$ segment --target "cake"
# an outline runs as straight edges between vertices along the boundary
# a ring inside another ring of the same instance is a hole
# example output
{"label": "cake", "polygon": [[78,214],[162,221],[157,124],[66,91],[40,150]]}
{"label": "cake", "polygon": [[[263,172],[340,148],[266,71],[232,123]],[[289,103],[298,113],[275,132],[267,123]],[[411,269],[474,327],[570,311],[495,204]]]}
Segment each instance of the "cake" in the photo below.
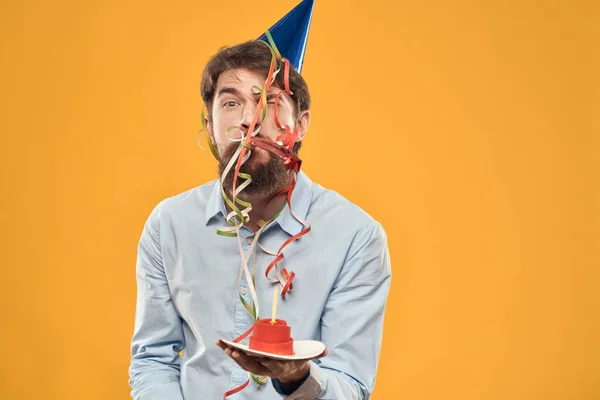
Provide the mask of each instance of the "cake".
{"label": "cake", "polygon": [[254,350],[281,355],[290,355],[294,354],[293,347],[293,340],[291,336],[291,328],[284,320],[276,319],[276,323],[273,324],[271,319],[261,319],[254,324],[252,335],[249,339],[249,348]]}

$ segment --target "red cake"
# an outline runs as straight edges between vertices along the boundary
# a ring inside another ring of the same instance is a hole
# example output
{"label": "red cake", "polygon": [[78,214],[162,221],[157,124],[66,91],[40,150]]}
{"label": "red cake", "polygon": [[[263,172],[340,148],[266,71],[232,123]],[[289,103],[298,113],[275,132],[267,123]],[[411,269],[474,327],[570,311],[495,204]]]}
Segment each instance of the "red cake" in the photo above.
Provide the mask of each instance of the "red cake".
{"label": "red cake", "polygon": [[249,348],[254,350],[282,355],[290,355],[294,354],[293,349],[293,340],[291,336],[291,329],[284,320],[277,319],[275,324],[271,323],[271,319],[261,319],[254,324],[252,335],[249,339]]}

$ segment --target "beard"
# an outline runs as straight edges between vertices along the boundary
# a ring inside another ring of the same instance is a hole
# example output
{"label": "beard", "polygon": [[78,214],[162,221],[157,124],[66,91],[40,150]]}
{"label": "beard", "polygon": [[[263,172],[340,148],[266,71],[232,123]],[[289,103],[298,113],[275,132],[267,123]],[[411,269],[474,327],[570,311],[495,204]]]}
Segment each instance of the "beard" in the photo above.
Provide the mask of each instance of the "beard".
{"label": "beard", "polygon": [[[252,181],[241,193],[252,196],[269,196],[286,187],[290,181],[290,175],[285,166],[280,158],[267,151],[254,148],[249,158],[240,168],[240,172],[248,174],[252,177]],[[239,147],[239,143],[230,143],[221,154],[218,167],[219,175],[221,177],[231,159]],[[233,180],[236,163],[233,166],[222,182],[225,191],[230,195],[233,185]],[[256,154],[260,151],[265,152],[267,157],[266,161],[262,159],[262,154]],[[238,177],[237,183],[237,187],[244,182],[243,178]]]}

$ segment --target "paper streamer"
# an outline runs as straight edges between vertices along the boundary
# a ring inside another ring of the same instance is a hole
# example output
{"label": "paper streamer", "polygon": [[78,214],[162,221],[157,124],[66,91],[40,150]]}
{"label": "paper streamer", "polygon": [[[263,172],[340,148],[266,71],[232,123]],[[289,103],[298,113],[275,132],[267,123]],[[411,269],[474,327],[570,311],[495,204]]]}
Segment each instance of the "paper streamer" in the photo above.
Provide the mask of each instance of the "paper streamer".
{"label": "paper streamer", "polygon": [[[238,296],[245,309],[252,315],[254,321],[259,320],[259,304],[256,292],[255,276],[256,266],[256,248],[259,247],[262,251],[275,257],[265,270],[265,276],[268,281],[281,285],[281,296],[285,297],[287,293],[293,289],[294,272],[289,272],[284,268],[279,268],[279,263],[284,257],[283,250],[292,242],[310,231],[310,224],[296,215],[291,208],[291,199],[301,165],[301,160],[291,151],[298,138],[298,131],[280,123],[277,113],[277,106],[281,96],[285,93],[292,95],[289,85],[290,62],[281,56],[268,30],[266,34],[269,43],[262,41],[269,49],[272,56],[268,75],[262,87],[252,86],[253,93],[260,94],[259,102],[247,134],[238,126],[229,127],[226,132],[227,138],[233,142],[239,142],[239,146],[221,176],[221,183],[233,168],[233,183],[230,200],[224,187],[221,188],[223,199],[232,211],[225,218],[229,226],[217,229],[216,233],[223,236],[236,238],[241,259],[241,265],[237,281],[239,289],[243,275],[247,280],[252,300],[250,305],[238,291]],[[240,194],[252,181],[251,175],[240,172],[241,166],[247,161],[255,147],[264,149],[281,158],[286,168],[292,175],[291,185],[274,194],[271,198],[286,193],[286,202],[293,217],[301,223],[304,229],[284,242],[276,252],[264,248],[259,242],[260,235],[277,217],[286,204],[267,222],[259,221],[260,228],[256,231],[248,252],[244,252],[239,230],[249,221],[249,215],[253,205],[238,198]],[[284,89],[277,94],[274,103],[274,122],[278,128],[284,130],[283,134],[278,136],[275,142],[256,137],[260,127],[256,127],[260,117],[261,126],[267,114],[267,94],[277,75],[283,69],[284,77]],[[265,384],[266,377],[249,374],[249,379],[243,384],[224,393],[223,400],[248,386],[251,378],[256,384]],[[219,155],[218,150],[211,141],[205,123],[203,109],[202,114],[202,127],[204,132],[212,154],[218,161]],[[234,340],[239,343],[251,334],[253,326]],[[239,130],[242,136],[237,139],[229,137],[231,130]],[[253,258],[251,273],[247,264]],[[237,185],[239,179],[241,184]]]}

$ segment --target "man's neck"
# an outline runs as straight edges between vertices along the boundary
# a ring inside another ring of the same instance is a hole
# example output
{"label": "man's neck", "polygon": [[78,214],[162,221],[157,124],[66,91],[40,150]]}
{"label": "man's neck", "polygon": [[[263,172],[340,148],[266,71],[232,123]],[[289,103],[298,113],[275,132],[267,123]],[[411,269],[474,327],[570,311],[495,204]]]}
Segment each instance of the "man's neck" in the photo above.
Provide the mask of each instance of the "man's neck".
{"label": "man's neck", "polygon": [[[275,217],[278,212],[283,208],[286,202],[287,193],[282,193],[273,197],[273,193],[266,195],[262,194],[248,195],[242,192],[238,196],[239,199],[249,203],[252,205],[252,209],[249,213],[250,220],[244,225],[253,231],[259,229],[259,221],[268,222]],[[227,204],[227,210],[228,212],[232,211],[230,207]],[[235,204],[242,209],[244,208],[238,204]],[[229,198],[231,199],[231,193],[228,193]]]}

